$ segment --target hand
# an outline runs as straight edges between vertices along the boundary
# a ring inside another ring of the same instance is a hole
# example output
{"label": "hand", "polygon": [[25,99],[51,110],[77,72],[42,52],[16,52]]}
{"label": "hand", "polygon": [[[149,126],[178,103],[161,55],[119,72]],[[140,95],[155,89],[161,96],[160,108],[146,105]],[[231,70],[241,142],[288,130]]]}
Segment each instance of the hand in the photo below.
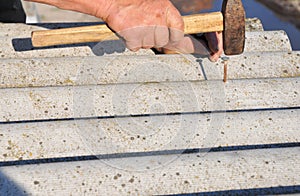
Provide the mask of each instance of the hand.
{"label": "hand", "polygon": [[208,56],[210,60],[214,62],[217,61],[222,54],[223,52],[223,41],[222,32],[215,32],[211,33],[207,33],[200,37],[188,35],[185,36],[184,39],[177,43],[172,45],[171,43],[163,48],[158,49],[158,51],[169,54],[180,53],[188,54],[190,53],[204,55]]}
{"label": "hand", "polygon": [[169,0],[112,0],[110,3],[109,8],[104,11],[99,11],[97,16],[103,19],[108,25],[111,28],[121,36],[125,41],[126,47],[135,52],[141,48],[147,49],[150,48],[155,48],[166,53],[194,53],[209,56],[210,60],[216,61],[222,53],[222,34],[218,33],[211,33],[205,34],[209,48],[205,42],[197,40],[191,36],[184,36],[183,30],[184,26],[182,18],[179,12]]}
{"label": "hand", "polygon": [[125,41],[127,48],[133,51],[137,51],[141,48],[156,48],[167,52],[174,51],[180,53],[193,53],[210,56],[210,59],[214,61],[218,59],[222,52],[222,35],[217,33],[210,33],[205,35],[208,42],[208,48],[206,43],[191,36],[184,36],[184,25],[183,20],[179,12],[169,0],[92,0],[88,1],[84,0],[29,0],[36,2],[44,3],[56,6],[62,9],[72,10],[84,13],[98,17],[105,21],[111,29],[112,29],[122,37]]}
{"label": "hand", "polygon": [[184,27],[183,20],[179,12],[169,0],[111,0],[109,8],[104,12],[100,10],[98,16],[104,20],[108,25],[111,28],[123,38],[124,38],[127,48],[133,51],[137,51],[141,48],[160,48],[165,46],[170,43],[175,43],[182,40],[184,36],[183,29]]}
{"label": "hand", "polygon": [[191,36],[183,36],[184,25],[183,20],[179,12],[169,0],[89,0],[91,1],[83,0],[27,0],[56,6],[62,9],[77,11],[98,17],[105,21],[109,27],[119,34],[125,41],[127,48],[133,51],[137,51],[141,48],[156,48],[167,53],[173,52],[182,53],[194,53],[208,56],[212,61],[216,61],[223,51],[222,42],[222,33],[209,33],[205,35],[208,44],[198,40]]}

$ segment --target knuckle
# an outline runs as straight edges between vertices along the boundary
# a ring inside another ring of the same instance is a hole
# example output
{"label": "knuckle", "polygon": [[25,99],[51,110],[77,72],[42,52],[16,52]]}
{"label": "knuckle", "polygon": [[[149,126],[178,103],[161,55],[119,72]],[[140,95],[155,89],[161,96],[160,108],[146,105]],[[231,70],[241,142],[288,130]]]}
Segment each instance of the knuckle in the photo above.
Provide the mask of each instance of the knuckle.
{"label": "knuckle", "polygon": [[165,37],[157,40],[156,39],[155,47],[160,48],[166,46],[169,42],[168,38]]}

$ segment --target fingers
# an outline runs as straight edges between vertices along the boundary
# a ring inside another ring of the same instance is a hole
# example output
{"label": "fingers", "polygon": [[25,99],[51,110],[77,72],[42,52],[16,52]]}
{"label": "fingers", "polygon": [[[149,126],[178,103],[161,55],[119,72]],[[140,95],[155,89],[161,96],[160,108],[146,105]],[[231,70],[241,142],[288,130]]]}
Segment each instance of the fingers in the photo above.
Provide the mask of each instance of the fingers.
{"label": "fingers", "polygon": [[174,44],[169,44],[162,49],[160,50],[167,54],[174,53],[178,53],[189,54],[187,53],[202,55],[200,56],[205,56],[209,57],[210,60],[214,62],[217,61],[222,54],[223,52],[223,46],[222,33],[209,33],[204,36],[207,39],[197,39],[193,36],[187,35],[180,41]]}
{"label": "fingers", "polygon": [[[118,33],[122,38],[123,36],[127,48],[133,51],[137,51],[141,48],[145,49],[154,48],[160,48],[164,47],[169,44],[180,42],[184,37],[184,31],[183,33],[184,24],[183,20],[178,10],[175,7],[171,6],[166,9],[165,17],[158,19],[157,24],[149,25],[143,25],[123,30],[123,31]],[[154,22],[156,21],[151,21]]]}
{"label": "fingers", "polygon": [[155,31],[155,27],[144,27],[143,29],[144,33],[143,31],[144,34],[142,38],[142,45],[141,47],[145,49],[149,49],[155,46],[155,37],[154,33]]}
{"label": "fingers", "polygon": [[183,39],[184,35],[183,28],[184,30],[184,22],[179,12],[169,0],[159,0],[155,1],[147,0],[140,1],[134,0],[128,0],[124,1],[116,1],[111,5],[106,18],[105,21],[109,27],[115,31],[125,42],[127,48],[133,51],[136,51],[141,48],[158,48],[166,46],[167,44],[179,42]]}
{"label": "fingers", "polygon": [[118,35],[124,39],[126,46],[129,50],[134,51],[134,52],[139,50],[142,47],[143,43],[143,39],[141,31],[141,29],[137,28],[130,28],[132,29],[127,29],[120,32],[118,32]]}
{"label": "fingers", "polygon": [[169,39],[169,43],[173,43],[181,41],[184,37],[184,22],[182,17],[181,16],[181,15],[177,9],[173,7],[170,7],[167,11],[167,27],[168,25],[170,35]]}
{"label": "fingers", "polygon": [[[164,26],[145,26],[141,27],[137,27],[125,30],[119,33],[125,40],[126,46],[129,50],[133,51],[137,51],[142,48],[146,49],[153,48],[157,48],[161,51],[168,54],[172,53],[193,54],[197,54],[202,56],[206,56],[213,62],[217,61],[223,52],[223,46],[222,33],[209,33],[205,34],[206,42],[205,40],[197,39],[195,37],[188,35],[184,36],[181,40],[175,42],[173,39],[171,42],[171,36],[169,27]],[[180,31],[176,30],[171,31],[177,33],[178,37],[180,37]]]}
{"label": "fingers", "polygon": [[124,37],[126,44],[127,48],[132,51],[136,51],[142,48],[146,49],[151,48],[159,48],[159,50],[165,53],[197,54],[202,56],[206,56],[213,62],[217,61],[223,52],[223,46],[222,33],[209,33],[205,34],[206,40],[197,39],[193,36],[187,35],[177,42],[171,41],[170,35],[170,31],[167,27],[161,26],[155,26],[151,27],[138,27],[119,33]]}
{"label": "fingers", "polygon": [[124,30],[120,32],[118,32],[118,35],[122,37],[124,40],[127,48],[132,51],[136,51],[142,48],[144,49],[155,48],[160,48],[164,47],[169,44],[173,43],[177,43],[179,41],[183,39],[183,32],[180,31],[176,29],[171,29],[166,26],[139,26],[141,27],[136,27]]}
{"label": "fingers", "polygon": [[154,36],[155,40],[153,41],[155,41],[154,48],[160,48],[166,46],[169,42],[169,31],[168,27],[164,26],[157,26],[155,27]]}

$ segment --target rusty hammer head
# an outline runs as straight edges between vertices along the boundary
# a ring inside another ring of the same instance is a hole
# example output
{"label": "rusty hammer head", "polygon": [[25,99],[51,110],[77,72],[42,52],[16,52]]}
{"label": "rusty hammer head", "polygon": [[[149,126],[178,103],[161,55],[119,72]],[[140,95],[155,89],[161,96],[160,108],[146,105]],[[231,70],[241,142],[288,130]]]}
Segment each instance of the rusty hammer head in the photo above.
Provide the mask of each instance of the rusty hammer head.
{"label": "rusty hammer head", "polygon": [[224,53],[227,55],[235,55],[243,53],[244,49],[245,41],[245,11],[241,0],[223,0],[222,10],[223,16],[224,29],[223,33],[223,37]]}

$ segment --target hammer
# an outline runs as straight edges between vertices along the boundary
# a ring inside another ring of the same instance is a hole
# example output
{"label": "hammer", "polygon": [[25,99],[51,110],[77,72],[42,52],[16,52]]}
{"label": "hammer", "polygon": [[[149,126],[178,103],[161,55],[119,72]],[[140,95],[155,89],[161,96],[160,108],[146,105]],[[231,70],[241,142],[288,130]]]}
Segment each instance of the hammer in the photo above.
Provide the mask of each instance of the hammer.
{"label": "hammer", "polygon": [[[245,41],[245,11],[241,0],[223,0],[222,8],[222,12],[205,13],[186,16],[183,17],[184,23],[185,24],[184,31],[185,34],[193,34],[211,32],[219,32],[223,31],[223,37],[224,53],[227,55],[235,55],[243,53]],[[91,42],[98,42],[106,40],[116,40],[120,38],[115,34],[105,25],[99,25],[80,27],[67,28],[61,29],[49,30],[33,31],[31,37],[33,47],[44,47],[57,45],[72,44]]]}

